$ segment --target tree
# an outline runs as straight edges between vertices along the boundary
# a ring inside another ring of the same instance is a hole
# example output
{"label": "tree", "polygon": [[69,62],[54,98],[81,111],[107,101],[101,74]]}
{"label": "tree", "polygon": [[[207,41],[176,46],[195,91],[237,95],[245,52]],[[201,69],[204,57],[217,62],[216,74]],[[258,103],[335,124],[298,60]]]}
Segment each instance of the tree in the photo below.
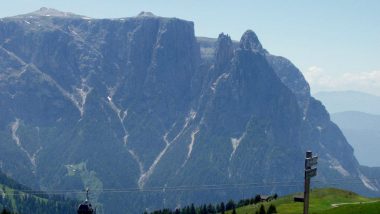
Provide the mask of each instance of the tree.
{"label": "tree", "polygon": [[181,211],[185,214],[190,214],[191,213],[190,208],[189,206],[185,206],[187,207],[185,208]]}
{"label": "tree", "polygon": [[196,211],[193,203],[192,205],[191,203],[190,214],[196,214]]}
{"label": "tree", "polygon": [[232,208],[235,207],[235,202],[233,200],[229,200],[226,205],[226,210],[225,208],[226,211],[234,209]]}
{"label": "tree", "polygon": [[237,207],[241,207],[244,206],[245,202],[245,201],[246,200],[242,199],[238,201]]}
{"label": "tree", "polygon": [[261,204],[259,212],[259,214],[266,214],[266,212],[264,206]]}
{"label": "tree", "polygon": [[270,214],[277,213],[277,211],[275,205],[271,204],[268,209],[267,212],[267,214]]}
{"label": "tree", "polygon": [[216,208],[211,204],[210,203],[207,207],[207,212],[211,214],[215,214],[216,212]]}
{"label": "tree", "polygon": [[256,199],[252,198],[250,200],[250,204],[254,204],[255,200]]}
{"label": "tree", "polygon": [[236,209],[234,205],[232,212],[232,214],[236,214]]}
{"label": "tree", "polygon": [[220,207],[221,211],[220,210],[221,214],[225,214],[225,207],[224,202],[222,202]]}
{"label": "tree", "polygon": [[8,211],[4,208],[1,213],[2,214],[10,214],[12,213]]}
{"label": "tree", "polygon": [[261,200],[261,196],[260,195],[256,195],[254,200],[254,204],[256,204],[260,202]]}
{"label": "tree", "polygon": [[208,214],[206,205],[202,205],[204,206],[201,206],[200,210],[201,208],[200,213],[201,214]]}
{"label": "tree", "polygon": [[218,214],[219,213],[221,212],[221,207],[219,203],[218,204],[217,203],[215,207]]}
{"label": "tree", "polygon": [[273,197],[275,200],[279,197],[278,196],[276,192]]}

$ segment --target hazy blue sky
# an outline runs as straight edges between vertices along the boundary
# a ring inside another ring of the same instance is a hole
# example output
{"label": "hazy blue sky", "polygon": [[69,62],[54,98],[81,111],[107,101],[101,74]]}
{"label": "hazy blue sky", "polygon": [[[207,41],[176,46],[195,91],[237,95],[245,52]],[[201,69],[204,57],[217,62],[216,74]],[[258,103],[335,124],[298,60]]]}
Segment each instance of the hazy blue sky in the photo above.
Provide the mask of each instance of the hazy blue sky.
{"label": "hazy blue sky", "polygon": [[380,0],[367,0],[363,1],[355,0],[320,0],[316,1],[306,0],[280,0],[276,1],[236,0],[232,1],[216,0],[134,0],[110,0],[104,1],[84,0],[3,0],[0,10],[0,17],[16,15],[31,12],[44,6],[97,18],[109,18],[134,16],[143,11],[150,11],[159,16],[176,17],[194,21],[197,36],[217,37],[220,32],[229,33],[234,40],[239,40],[243,32],[249,28],[256,32],[264,47],[273,54],[285,56],[292,61],[299,67],[311,84],[313,91],[326,90],[344,90],[349,89],[365,91],[380,95]]}

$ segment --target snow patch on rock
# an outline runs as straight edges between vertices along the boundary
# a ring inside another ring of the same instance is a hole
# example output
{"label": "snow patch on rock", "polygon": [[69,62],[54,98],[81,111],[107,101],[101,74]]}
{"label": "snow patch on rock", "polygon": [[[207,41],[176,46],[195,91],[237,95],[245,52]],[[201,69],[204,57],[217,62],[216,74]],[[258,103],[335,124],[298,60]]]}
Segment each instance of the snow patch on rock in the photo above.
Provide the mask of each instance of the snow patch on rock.
{"label": "snow patch on rock", "polygon": [[78,109],[79,109],[81,117],[83,117],[84,113],[84,110],[88,94],[92,91],[92,88],[87,85],[86,83],[86,79],[82,79],[81,87],[79,88],[75,88],[76,94],[76,96],[73,96],[74,102]]}
{"label": "snow patch on rock", "polygon": [[140,177],[138,181],[138,185],[140,189],[143,189],[145,184],[153,173],[156,167],[168,149],[171,144],[172,143],[168,141],[167,137],[169,133],[170,132],[166,132],[163,137],[164,143],[165,141],[165,146],[164,148],[158,155],[155,159],[153,163],[146,172],[143,173]]}
{"label": "snow patch on rock", "polygon": [[42,147],[40,147],[37,151],[32,154],[24,148],[18,135],[17,132],[20,126],[20,119],[18,118],[16,118],[14,122],[10,124],[11,128],[12,138],[16,144],[19,149],[25,154],[32,165],[33,169],[32,172],[35,173],[35,170],[37,166],[36,159],[38,154],[42,149]]}
{"label": "snow patch on rock", "polygon": [[379,191],[379,189],[373,184],[371,182],[368,178],[361,173],[359,173],[359,177],[364,185],[369,189],[375,191]]}
{"label": "snow patch on rock", "polygon": [[214,94],[216,91],[216,89],[218,85],[221,80],[226,79],[230,76],[229,75],[228,73],[224,73],[222,74],[212,83],[211,88],[211,89],[213,92]]}
{"label": "snow patch on rock", "polygon": [[329,168],[335,169],[338,172],[343,176],[345,177],[350,176],[350,173],[341,165],[339,161],[331,156],[332,155],[327,154],[327,155],[329,159],[329,161],[328,161],[330,164]]}
{"label": "snow patch on rock", "polygon": [[190,137],[191,137],[191,141],[189,145],[188,146],[188,151],[187,156],[184,162],[181,167],[182,168],[184,167],[190,158],[192,153],[194,144],[195,142],[195,138],[199,131],[200,131],[198,126],[191,134]]}
{"label": "snow patch on rock", "polygon": [[144,171],[143,163],[142,162],[135,152],[133,150],[129,149],[128,151],[136,162],[137,162],[139,167],[140,175],[141,176],[143,175]]}
{"label": "snow patch on rock", "polygon": [[230,162],[233,157],[235,153],[241,142],[245,137],[247,133],[246,131],[238,138],[231,138],[231,142],[232,148],[233,149],[230,155],[229,161],[230,159]]}
{"label": "snow patch on rock", "polygon": [[[143,189],[145,184],[153,173],[156,167],[171,145],[174,143],[182,136],[189,126],[190,122],[196,118],[197,112],[196,112],[192,109],[191,109],[184,121],[184,124],[182,128],[172,140],[169,140],[168,137],[169,133],[172,132],[173,128],[175,127],[176,123],[175,124],[174,122],[169,131],[166,132],[163,136],[163,141],[165,142],[165,146],[155,159],[153,163],[146,172],[143,173],[140,177],[138,181],[138,185],[140,189]],[[195,134],[194,137],[195,139]]]}

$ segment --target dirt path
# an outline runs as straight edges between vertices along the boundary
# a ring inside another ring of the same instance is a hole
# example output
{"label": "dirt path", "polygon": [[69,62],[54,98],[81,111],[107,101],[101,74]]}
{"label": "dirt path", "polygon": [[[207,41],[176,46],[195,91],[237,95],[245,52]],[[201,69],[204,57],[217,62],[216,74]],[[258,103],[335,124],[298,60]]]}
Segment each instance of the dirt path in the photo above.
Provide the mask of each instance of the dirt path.
{"label": "dirt path", "polygon": [[334,208],[344,205],[349,205],[360,204],[364,204],[373,203],[380,202],[380,200],[376,200],[376,201],[360,202],[343,203],[338,203],[332,204],[330,205]]}

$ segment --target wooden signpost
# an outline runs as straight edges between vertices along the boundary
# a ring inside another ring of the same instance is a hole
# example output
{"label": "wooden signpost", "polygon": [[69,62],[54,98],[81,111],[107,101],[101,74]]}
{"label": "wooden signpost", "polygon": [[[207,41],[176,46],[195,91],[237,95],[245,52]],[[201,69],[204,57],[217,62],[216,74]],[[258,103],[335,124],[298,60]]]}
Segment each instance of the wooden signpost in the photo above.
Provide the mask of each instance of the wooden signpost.
{"label": "wooden signpost", "polygon": [[306,154],[305,164],[304,181],[304,214],[308,214],[309,202],[310,182],[311,177],[313,177],[317,175],[317,168],[311,168],[316,165],[317,165],[318,159],[317,155],[313,157],[311,151],[307,151]]}

